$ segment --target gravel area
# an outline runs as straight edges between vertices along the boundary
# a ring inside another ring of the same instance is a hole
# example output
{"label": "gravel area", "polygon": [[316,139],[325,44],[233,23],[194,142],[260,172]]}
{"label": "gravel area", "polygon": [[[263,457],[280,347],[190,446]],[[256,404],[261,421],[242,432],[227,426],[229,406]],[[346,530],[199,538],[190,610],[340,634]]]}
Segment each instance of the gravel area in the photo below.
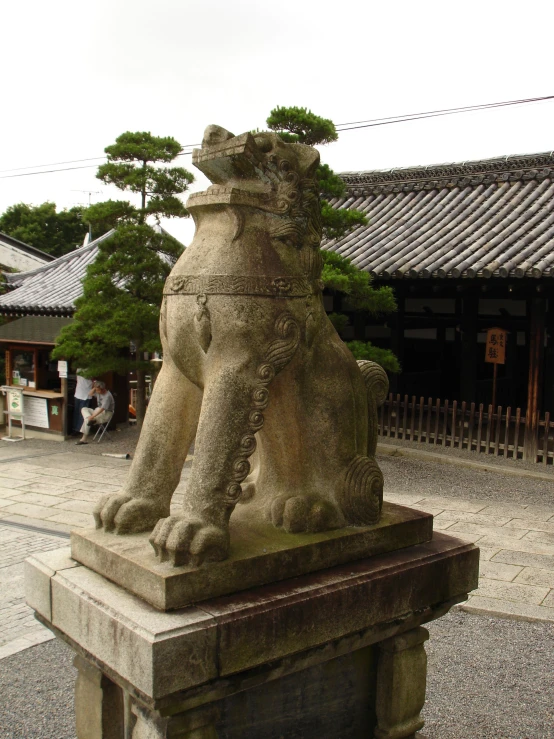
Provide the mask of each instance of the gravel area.
{"label": "gravel area", "polygon": [[388,492],[413,495],[419,494],[423,497],[432,496],[459,497],[467,500],[488,501],[492,503],[514,503],[525,505],[554,506],[554,477],[552,482],[508,475],[493,471],[482,471],[455,465],[444,465],[408,457],[384,455],[377,454],[377,458],[385,479],[385,500]]}
{"label": "gravel area", "polygon": [[554,735],[554,673],[552,669],[552,656],[554,652],[554,626],[542,623],[528,623],[473,615],[457,611],[428,625],[431,640],[427,643],[428,663],[427,703],[424,712],[426,723],[423,733],[430,739],[552,739]]}
{"label": "gravel area", "polygon": [[0,739],[75,739],[73,696],[76,671],[73,667],[71,650],[57,640],[45,643],[0,660]]}
{"label": "gravel area", "polygon": [[520,459],[506,458],[464,449],[436,446],[386,437],[379,436],[378,441],[379,444],[403,447],[410,450],[426,452],[464,459],[472,462],[496,466],[511,467],[523,471],[525,470],[533,472],[547,473],[554,478],[554,464],[550,464],[546,465]]}
{"label": "gravel area", "polygon": [[[551,664],[554,647],[554,627],[546,624],[519,622],[473,615],[457,611],[427,626],[432,636],[426,647],[429,656],[427,702],[424,712],[426,724],[423,734],[429,739],[554,739],[554,675]],[[0,661],[0,739],[75,739],[73,705],[74,670],[69,649],[58,641],[40,645]]]}

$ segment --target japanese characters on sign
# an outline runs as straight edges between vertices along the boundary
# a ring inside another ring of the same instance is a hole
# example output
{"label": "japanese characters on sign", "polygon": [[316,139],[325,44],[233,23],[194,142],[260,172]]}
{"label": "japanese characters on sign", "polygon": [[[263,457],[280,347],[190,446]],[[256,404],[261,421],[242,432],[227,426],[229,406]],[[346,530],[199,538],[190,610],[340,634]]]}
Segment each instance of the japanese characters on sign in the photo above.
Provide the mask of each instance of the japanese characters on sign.
{"label": "japanese characters on sign", "polygon": [[505,359],[506,340],[507,330],[496,328],[492,328],[487,330],[486,350],[485,359],[486,362],[496,364],[505,364]]}

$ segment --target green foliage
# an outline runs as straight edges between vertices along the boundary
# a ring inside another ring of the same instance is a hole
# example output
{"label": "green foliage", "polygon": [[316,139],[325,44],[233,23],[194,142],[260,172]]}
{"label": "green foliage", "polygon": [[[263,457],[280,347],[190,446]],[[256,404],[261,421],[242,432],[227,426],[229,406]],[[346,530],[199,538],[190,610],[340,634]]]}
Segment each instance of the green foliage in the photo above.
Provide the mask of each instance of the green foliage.
{"label": "green foliage", "polygon": [[327,164],[320,164],[316,172],[316,176],[318,181],[321,196],[335,198],[339,198],[343,196],[346,190],[344,182]]}
{"label": "green foliage", "polygon": [[347,315],[340,313],[333,313],[328,314],[328,317],[337,332],[340,335],[345,329],[349,324],[349,319]]}
{"label": "green foliage", "polygon": [[[272,110],[266,122],[270,129],[277,132],[285,142],[300,143],[315,146],[330,143],[338,139],[338,134],[332,121],[318,116],[305,108],[295,107],[282,107],[278,106]],[[354,209],[334,209],[324,198],[321,202],[323,238],[328,240],[340,238],[359,225],[365,225],[367,220],[362,212]],[[345,192],[345,185],[341,178],[326,164],[320,164],[316,174],[318,181],[321,195],[325,198],[341,198]]]}
{"label": "green foliage", "polygon": [[322,251],[323,262],[322,279],[326,288],[345,294],[344,307],[354,311],[359,310],[367,311],[373,315],[377,315],[395,312],[397,307],[392,289],[386,286],[378,288],[373,288],[371,276],[366,272],[359,269],[348,259],[334,252]]}
{"label": "green foliage", "polygon": [[86,222],[91,225],[94,238],[98,237],[110,230],[117,227],[118,224],[124,222],[131,222],[137,220],[137,211],[128,200],[110,200],[92,205],[83,212],[83,217]]}
{"label": "green foliage", "polygon": [[[352,311],[363,311],[375,316],[396,311],[397,307],[393,292],[390,287],[373,288],[370,274],[360,270],[346,258],[333,252],[322,251],[323,262],[322,279],[326,288],[342,295],[343,308]],[[370,342],[352,341],[347,343],[356,359],[367,359],[379,363],[387,372],[396,373],[401,371],[398,359],[390,350],[373,346]],[[342,313],[332,313],[328,316],[340,336],[349,323],[348,316]]]}
{"label": "green foliage", "polygon": [[[195,178],[187,170],[177,167],[158,167],[159,163],[168,163],[182,151],[180,144],[171,137],[160,138],[144,132],[134,133],[127,132],[118,137],[115,144],[105,148],[109,161],[99,167],[97,177],[103,181],[141,196],[140,208],[127,201],[107,201],[90,207],[84,215],[98,232],[115,227],[115,234],[99,244],[99,252],[95,263],[89,266],[83,284],[83,296],[77,300],[74,322],[62,330],[53,354],[55,358],[71,359],[76,366],[87,367],[89,375],[98,375],[111,370],[125,372],[135,368],[138,376],[150,366],[141,359],[143,352],[160,351],[159,330],[159,312],[165,280],[182,250],[181,244],[165,233],[158,231],[146,222],[147,217],[183,217],[189,215],[178,197]],[[145,408],[144,397],[137,399],[137,421],[141,424]],[[128,355],[131,341],[136,345],[136,359],[132,361]]]}
{"label": "green foliage", "polygon": [[175,195],[184,192],[194,180],[193,175],[182,167],[158,167],[153,165],[159,162],[169,163],[183,150],[181,146],[173,137],[156,137],[147,132],[126,132],[117,138],[115,144],[104,148],[109,161],[98,168],[97,177],[105,183],[114,185],[121,190],[141,195],[141,207],[135,211],[138,222],[143,223],[149,214],[159,217],[186,217],[188,214],[183,204]]}
{"label": "green foliage", "polygon": [[[347,259],[333,252],[322,251],[323,264],[322,279],[326,288],[342,295],[343,308],[352,311],[364,311],[375,316],[396,311],[397,307],[392,289],[388,287],[373,288],[370,275],[360,270]],[[305,108],[293,107],[278,107],[272,110],[267,120],[268,128],[279,133],[283,141],[313,145],[325,144],[338,140],[338,134],[332,121],[317,116]],[[316,174],[320,190],[322,227],[323,238],[327,240],[339,239],[357,227],[368,223],[363,212],[353,209],[333,208],[327,199],[337,199],[343,197],[346,189],[343,181],[327,164],[320,164]],[[392,351],[372,346],[370,342],[353,341],[348,344],[357,359],[370,359],[380,364],[386,371],[399,372],[401,367]],[[329,318],[340,336],[349,323],[348,315],[340,313],[330,313]]]}
{"label": "green foliage", "polygon": [[278,106],[272,110],[266,122],[270,129],[279,133],[284,141],[291,143],[298,143],[312,145],[329,143],[338,140],[338,135],[332,121],[316,115],[306,108],[300,107],[284,107]]}
{"label": "green foliage", "polygon": [[377,347],[368,342],[356,341],[346,342],[348,347],[352,352],[356,359],[369,360],[375,362],[383,367],[387,372],[394,373],[401,373],[401,367],[397,358],[391,350]]}
{"label": "green foliage", "polygon": [[119,225],[114,235],[100,244],[98,258],[88,268],[83,284],[83,294],[76,302],[75,322],[63,328],[52,356],[57,359],[70,357],[76,366],[86,366],[90,375],[99,375],[111,370],[122,372],[137,367],[136,361],[131,362],[127,350],[132,340],[141,351],[160,351],[158,325],[160,303],[164,284],[173,263],[181,253],[181,247],[175,240],[145,224],[124,223]]}
{"label": "green foliage", "polygon": [[326,201],[321,200],[322,228],[323,238],[327,240],[335,239],[339,239],[346,234],[358,226],[367,224],[367,220],[364,214],[356,209],[334,208]]}
{"label": "green foliage", "polygon": [[57,211],[55,202],[46,202],[37,206],[21,203],[9,206],[0,217],[0,231],[53,256],[58,257],[72,250],[83,242],[87,231],[87,226],[82,217],[82,208],[74,207],[68,210]]}

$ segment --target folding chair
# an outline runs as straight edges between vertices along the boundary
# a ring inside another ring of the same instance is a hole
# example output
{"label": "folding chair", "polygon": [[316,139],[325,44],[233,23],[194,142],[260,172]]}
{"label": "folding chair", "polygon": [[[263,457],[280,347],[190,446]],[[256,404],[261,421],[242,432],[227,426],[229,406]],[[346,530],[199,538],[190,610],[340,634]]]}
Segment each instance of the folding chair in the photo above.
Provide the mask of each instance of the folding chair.
{"label": "folding chair", "polygon": [[[113,416],[113,412],[107,411],[104,413],[109,414],[107,419],[103,422],[98,424],[98,427],[95,435],[92,441],[97,441],[97,443],[101,443],[100,442],[105,435]],[[112,440],[108,433],[106,437],[109,441],[113,441]],[[98,435],[100,437],[97,439]]]}

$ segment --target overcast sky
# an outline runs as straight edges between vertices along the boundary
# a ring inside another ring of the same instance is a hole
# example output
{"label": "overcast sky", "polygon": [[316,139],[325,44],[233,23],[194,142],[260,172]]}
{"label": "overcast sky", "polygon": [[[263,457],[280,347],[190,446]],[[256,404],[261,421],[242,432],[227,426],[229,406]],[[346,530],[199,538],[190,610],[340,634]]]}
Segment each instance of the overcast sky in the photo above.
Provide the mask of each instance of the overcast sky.
{"label": "overcast sky", "polygon": [[[20,201],[36,204],[49,200],[64,208],[88,201],[87,191],[103,191],[91,196],[93,203],[119,194],[95,179],[95,161],[58,166],[94,166],[57,173],[13,177],[5,170],[96,157],[125,130],[173,136],[183,145],[199,143],[206,124],[217,123],[236,133],[263,127],[268,112],[277,105],[300,105],[339,123],[424,111],[554,94],[551,34],[554,6],[546,0],[525,2],[418,0],[329,2],[310,0],[267,2],[260,0],[66,0],[11,2],[0,3],[1,21],[0,210]],[[323,159],[337,171],[377,169],[476,159],[511,154],[554,150],[554,101],[344,132],[336,144],[322,148]],[[187,244],[192,237],[191,223],[173,220],[163,225]],[[207,181],[199,177],[192,189],[203,189]],[[190,156],[178,160],[190,168]]]}

